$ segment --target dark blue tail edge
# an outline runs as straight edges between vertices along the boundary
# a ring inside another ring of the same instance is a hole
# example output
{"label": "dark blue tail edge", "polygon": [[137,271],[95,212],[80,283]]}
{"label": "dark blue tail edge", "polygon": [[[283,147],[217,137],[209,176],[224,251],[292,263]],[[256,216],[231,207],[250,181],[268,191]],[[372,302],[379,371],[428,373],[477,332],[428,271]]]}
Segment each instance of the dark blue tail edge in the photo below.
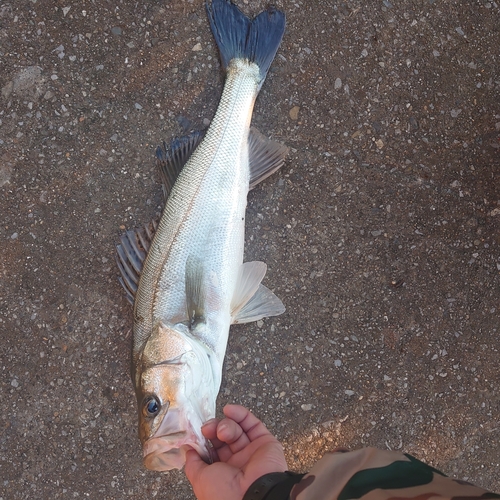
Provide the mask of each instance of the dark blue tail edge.
{"label": "dark blue tail edge", "polygon": [[225,70],[232,59],[237,58],[247,59],[251,62],[255,62],[259,66],[261,79],[260,86],[264,80],[281,42],[285,28],[285,16],[283,12],[270,7],[251,20],[244,14],[229,0],[206,0],[206,9],[212,31],[220,52],[222,64]]}

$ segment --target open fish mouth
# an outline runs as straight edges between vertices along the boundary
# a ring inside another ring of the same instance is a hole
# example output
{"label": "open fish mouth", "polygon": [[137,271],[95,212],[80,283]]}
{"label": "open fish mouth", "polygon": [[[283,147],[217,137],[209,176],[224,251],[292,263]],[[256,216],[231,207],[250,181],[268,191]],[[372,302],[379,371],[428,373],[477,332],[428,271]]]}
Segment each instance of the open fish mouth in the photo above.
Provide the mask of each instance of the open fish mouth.
{"label": "open fish mouth", "polygon": [[146,468],[157,471],[167,471],[173,469],[181,469],[185,463],[186,454],[189,449],[193,449],[207,462],[211,461],[208,449],[208,441],[200,445],[199,439],[193,433],[187,432],[178,432],[178,433],[157,437],[153,437],[146,442],[143,447],[143,461]]}
{"label": "open fish mouth", "polygon": [[211,462],[211,456],[209,450],[212,444],[202,435],[201,428],[203,422],[207,420],[208,414],[203,416],[192,406],[185,404],[183,408],[170,408],[165,415],[159,427],[153,436],[143,443],[143,458],[144,464],[148,469],[158,471],[167,471],[173,469],[180,469],[184,466],[186,454],[189,449],[194,449],[206,462]]}

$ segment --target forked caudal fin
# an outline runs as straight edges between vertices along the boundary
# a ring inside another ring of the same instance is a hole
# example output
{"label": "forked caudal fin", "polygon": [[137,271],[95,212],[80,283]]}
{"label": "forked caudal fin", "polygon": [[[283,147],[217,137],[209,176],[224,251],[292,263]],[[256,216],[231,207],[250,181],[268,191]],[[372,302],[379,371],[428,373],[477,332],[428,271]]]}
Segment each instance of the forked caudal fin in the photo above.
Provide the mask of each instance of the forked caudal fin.
{"label": "forked caudal fin", "polygon": [[234,58],[246,59],[258,65],[261,79],[258,85],[260,89],[279,46],[285,30],[285,14],[271,7],[261,13],[252,20],[247,17],[233,4],[228,0],[207,0],[206,5],[207,13],[213,34],[219,49],[224,70]]}

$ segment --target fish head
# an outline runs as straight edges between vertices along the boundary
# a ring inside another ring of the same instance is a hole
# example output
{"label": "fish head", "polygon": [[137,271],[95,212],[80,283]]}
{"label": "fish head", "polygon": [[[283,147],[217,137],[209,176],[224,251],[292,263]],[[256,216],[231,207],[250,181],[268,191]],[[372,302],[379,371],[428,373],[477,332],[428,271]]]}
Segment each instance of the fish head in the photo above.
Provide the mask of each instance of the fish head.
{"label": "fish head", "polygon": [[201,427],[204,423],[215,415],[215,401],[218,389],[214,383],[208,350],[189,334],[188,328],[182,324],[171,327],[160,324],[146,345],[142,357],[142,369],[137,394],[139,417],[139,435],[143,448],[144,465],[151,470],[162,471],[183,467],[187,450],[191,448],[195,449],[206,462],[210,460],[210,444],[202,434]]}

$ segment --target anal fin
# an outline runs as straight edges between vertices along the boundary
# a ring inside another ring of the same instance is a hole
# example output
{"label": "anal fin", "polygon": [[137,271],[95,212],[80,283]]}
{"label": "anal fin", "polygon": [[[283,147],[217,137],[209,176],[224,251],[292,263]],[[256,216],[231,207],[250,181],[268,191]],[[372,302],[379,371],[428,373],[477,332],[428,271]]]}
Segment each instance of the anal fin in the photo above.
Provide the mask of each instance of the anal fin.
{"label": "anal fin", "polygon": [[248,142],[249,150],[250,187],[252,189],[263,180],[271,175],[280,168],[283,164],[288,151],[288,147],[267,138],[256,129],[253,126],[250,130]]}

